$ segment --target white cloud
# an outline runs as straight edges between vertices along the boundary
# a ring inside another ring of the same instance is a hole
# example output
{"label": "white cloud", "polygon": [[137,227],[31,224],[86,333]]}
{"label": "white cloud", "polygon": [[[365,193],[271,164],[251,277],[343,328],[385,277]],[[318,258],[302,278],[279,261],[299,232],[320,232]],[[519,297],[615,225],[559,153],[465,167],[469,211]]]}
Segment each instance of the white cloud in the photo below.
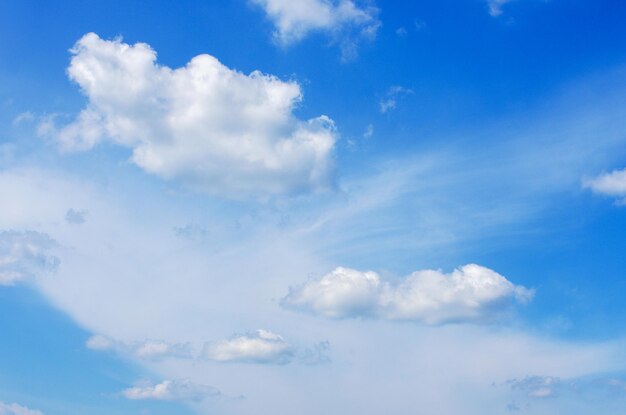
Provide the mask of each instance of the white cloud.
{"label": "white cloud", "polygon": [[363,272],[352,269],[339,267],[320,279],[310,281],[300,286],[291,288],[289,293],[282,301],[283,306],[306,311],[326,317],[333,318],[367,317],[395,320],[414,320],[429,324],[440,324],[450,322],[479,322],[491,319],[515,301],[525,303],[532,297],[532,291],[520,286],[516,286],[495,271],[473,264],[458,268],[448,275],[436,270],[426,270],[414,272],[397,285],[382,281],[376,272]]}
{"label": "white cloud", "polygon": [[233,197],[287,193],[321,189],[328,186],[332,167],[332,153],[336,139],[333,121],[325,115],[304,121],[294,117],[293,110],[302,99],[301,87],[294,81],[284,81],[257,71],[247,75],[228,68],[212,56],[205,54],[194,57],[185,67],[174,69],[156,64],[156,52],[143,42],[128,46],[119,39],[111,41],[101,39],[93,32],[81,38],[71,50],[73,56],[68,71],[70,78],[78,84],[89,100],[88,105],[72,123],[57,130],[54,119],[47,119],[39,126],[40,134],[55,137],[64,150],[87,150],[106,139],[132,149],[132,161],[146,171],[166,179],[180,180],[195,189]]}
{"label": "white cloud", "polygon": [[288,45],[301,40],[312,32],[326,32],[339,42],[342,49],[342,56],[344,60],[348,60],[356,56],[357,43],[361,39],[374,39],[381,24],[377,17],[378,9],[372,6],[360,7],[352,0],[251,0],[252,3],[261,6],[275,27],[274,38],[279,44]]}
{"label": "white cloud", "polygon": [[512,379],[506,382],[511,388],[513,390],[519,390],[525,393],[527,397],[532,398],[542,399],[555,397],[562,386],[562,382],[558,377],[544,376],[530,376],[520,380],[516,379]]}
{"label": "white cloud", "polygon": [[504,5],[511,2],[513,0],[488,0],[488,6],[489,14],[493,17],[497,17],[501,15],[502,15],[503,11],[502,9]]}
{"label": "white cloud", "polygon": [[282,364],[287,363],[293,359],[295,350],[280,336],[269,331],[263,330],[257,330],[257,332],[237,335],[230,339],[214,343],[208,343],[205,348],[204,355],[207,359],[223,362],[238,362],[269,363]]}
{"label": "white cloud", "polygon": [[0,231],[0,285],[13,285],[19,281],[36,276],[40,272],[53,270],[58,266],[59,260],[47,252],[57,244],[49,236],[38,232],[30,231]]}
{"label": "white cloud", "polygon": [[196,384],[188,380],[166,380],[158,384],[152,385],[143,385],[132,387],[122,391],[122,395],[128,399],[135,400],[152,400],[175,401],[201,401],[207,398],[212,397],[220,396],[221,394],[219,390],[213,387],[204,385]]}
{"label": "white cloud", "polygon": [[33,113],[29,111],[25,111],[17,115],[13,120],[13,125],[19,125],[25,123],[31,122],[35,120],[35,117]]}
{"label": "white cloud", "polygon": [[610,196],[621,198],[620,202],[626,202],[626,169],[616,170],[599,176],[593,179],[584,181],[583,186],[592,190],[593,192]]}
{"label": "white cloud", "polygon": [[42,411],[33,410],[15,403],[11,404],[7,404],[0,401],[0,415],[43,415]]}
{"label": "white cloud", "polygon": [[89,349],[100,351],[111,351],[125,355],[141,359],[159,359],[175,357],[182,358],[188,358],[193,356],[190,344],[171,343],[159,340],[146,340],[129,344],[120,342],[103,335],[94,335],[87,340],[86,345]]}
{"label": "white cloud", "polygon": [[408,95],[413,94],[412,90],[405,88],[401,86],[391,86],[387,92],[385,97],[379,101],[379,109],[382,114],[386,113],[396,108],[398,103],[398,100]]}

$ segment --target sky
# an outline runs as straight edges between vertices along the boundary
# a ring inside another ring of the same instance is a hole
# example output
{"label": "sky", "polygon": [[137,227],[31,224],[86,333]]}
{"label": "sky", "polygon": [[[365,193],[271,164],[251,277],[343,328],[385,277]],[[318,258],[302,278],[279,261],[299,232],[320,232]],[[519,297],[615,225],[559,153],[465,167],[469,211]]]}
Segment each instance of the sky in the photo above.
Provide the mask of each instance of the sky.
{"label": "sky", "polygon": [[623,414],[626,405],[626,119],[626,3],[616,0],[289,0],[73,1],[0,0],[0,415],[154,415],[351,414],[472,415]]}

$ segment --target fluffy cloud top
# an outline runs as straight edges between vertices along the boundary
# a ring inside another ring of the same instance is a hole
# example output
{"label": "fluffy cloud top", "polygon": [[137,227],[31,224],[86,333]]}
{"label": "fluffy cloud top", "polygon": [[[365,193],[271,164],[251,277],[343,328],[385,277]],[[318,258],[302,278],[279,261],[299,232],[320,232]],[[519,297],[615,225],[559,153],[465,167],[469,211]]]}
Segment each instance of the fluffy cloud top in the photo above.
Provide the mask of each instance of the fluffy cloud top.
{"label": "fluffy cloud top", "polygon": [[205,54],[194,57],[185,67],[174,69],[156,64],[156,52],[144,43],[129,45],[119,40],[105,41],[92,32],[81,38],[71,50],[73,56],[68,71],[69,77],[80,86],[90,102],[73,122],[58,130],[51,119],[40,125],[40,134],[55,136],[65,150],[87,150],[106,138],[132,149],[132,161],[145,170],[166,179],[177,179],[196,189],[233,197],[286,193],[319,189],[327,186],[332,165],[332,153],[336,137],[332,120],[325,116],[304,121],[294,117],[293,110],[303,97],[299,84],[256,71],[248,75],[229,69],[212,56]]}
{"label": "fluffy cloud top", "polygon": [[89,349],[100,351],[111,351],[141,359],[159,359],[171,357],[178,357],[182,358],[191,357],[192,354],[190,344],[173,344],[168,342],[157,340],[147,340],[130,344],[120,342],[103,335],[94,335],[87,340],[86,345]]}
{"label": "fluffy cloud top", "polygon": [[269,331],[263,330],[257,330],[256,332],[234,336],[230,339],[214,343],[210,343],[206,345],[204,354],[207,359],[223,362],[242,362],[265,363],[274,363],[281,364],[290,362],[294,355],[294,349],[280,336]]}
{"label": "fluffy cloud top", "polygon": [[372,39],[376,37],[380,22],[377,17],[378,10],[374,7],[360,7],[351,0],[251,0],[252,3],[261,6],[275,27],[274,37],[281,45],[287,45],[299,41],[312,32],[328,32],[336,38],[341,37],[340,42],[344,59],[350,59],[356,52],[356,43],[359,38]]}
{"label": "fluffy cloud top", "polygon": [[15,403],[11,404],[6,404],[0,401],[0,415],[43,415],[43,413],[37,410],[33,410]]}
{"label": "fluffy cloud top", "polygon": [[0,285],[13,285],[19,281],[33,277],[38,273],[44,271],[50,271],[54,269],[58,266],[58,259],[47,252],[57,244],[51,238],[44,234],[32,231],[19,232],[17,231],[2,231],[0,234]]}
{"label": "fluffy cloud top", "polygon": [[626,202],[626,169],[621,170],[616,170],[599,176],[593,179],[584,182],[584,187],[588,188],[597,193],[620,198],[622,202]]}
{"label": "fluffy cloud top", "polygon": [[152,400],[175,401],[201,401],[207,398],[221,395],[220,391],[210,386],[196,384],[188,380],[166,380],[161,383],[153,385],[138,386],[132,387],[122,391],[122,395],[128,399],[135,400]]}
{"label": "fluffy cloud top", "polygon": [[532,292],[521,286],[516,286],[495,271],[471,263],[446,274],[436,270],[425,270],[415,272],[396,285],[381,280],[380,276],[374,272],[366,272],[340,267],[319,279],[309,281],[303,285],[291,288],[289,293],[282,301],[283,306],[309,312],[329,318],[341,318],[360,317],[418,321],[428,324],[440,324],[450,322],[479,322],[491,319],[514,301],[527,302],[532,296]]}

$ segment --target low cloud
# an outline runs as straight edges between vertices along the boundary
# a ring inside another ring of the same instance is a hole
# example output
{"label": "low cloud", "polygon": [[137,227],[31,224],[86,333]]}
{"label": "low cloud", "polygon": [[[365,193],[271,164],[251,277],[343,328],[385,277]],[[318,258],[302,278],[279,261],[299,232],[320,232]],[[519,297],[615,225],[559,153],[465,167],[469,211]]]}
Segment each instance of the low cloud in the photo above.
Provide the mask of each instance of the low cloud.
{"label": "low cloud", "polygon": [[326,33],[341,46],[343,60],[350,60],[356,57],[359,42],[363,40],[374,40],[381,24],[378,18],[378,8],[371,6],[359,6],[355,1],[349,0],[250,0],[252,4],[260,6],[275,27],[274,38],[278,44],[285,46],[298,42],[312,33]]}
{"label": "low cloud", "polygon": [[149,400],[172,401],[190,401],[195,402],[202,401],[208,398],[221,396],[221,392],[217,389],[210,386],[197,384],[187,380],[166,380],[157,384],[138,385],[124,390],[121,393],[125,398],[133,400]]}
{"label": "low cloud", "polygon": [[281,336],[266,330],[257,330],[257,332],[237,335],[227,340],[214,343],[208,343],[205,347],[204,356],[208,359],[223,362],[241,362],[282,364],[290,362],[293,358],[296,350],[284,340]]}
{"label": "low cloud", "polygon": [[486,322],[495,318],[514,303],[527,303],[532,297],[534,292],[524,287],[515,285],[493,270],[473,264],[458,268],[448,275],[436,270],[416,271],[396,284],[381,280],[378,274],[370,271],[366,272],[340,267],[319,279],[311,280],[304,284],[290,289],[289,293],[281,302],[284,307],[298,310],[329,318],[375,318],[393,320],[411,320],[433,325],[454,322]]}
{"label": "low cloud", "polygon": [[42,233],[31,231],[0,231],[0,285],[4,285],[11,286],[20,281],[35,277],[42,272],[51,271],[55,270],[59,263],[59,259],[49,254],[50,250],[56,246],[56,242],[47,235]]}
{"label": "low cloud", "polygon": [[300,86],[295,81],[286,81],[255,71],[248,75],[226,67],[214,57],[207,54],[196,56],[184,67],[174,69],[156,64],[156,52],[146,43],[126,44],[119,39],[107,41],[90,32],[82,37],[71,50],[72,57],[68,72],[70,79],[77,83],[88,99],[88,105],[70,124],[57,128],[55,117],[50,117],[40,124],[39,133],[44,136],[53,137],[65,151],[85,151],[107,139],[132,150],[132,161],[147,172],[165,179],[178,180],[196,190],[234,198],[296,193],[324,189],[330,185],[336,135],[333,121],[324,115],[304,121],[296,118],[293,111],[302,98]]}

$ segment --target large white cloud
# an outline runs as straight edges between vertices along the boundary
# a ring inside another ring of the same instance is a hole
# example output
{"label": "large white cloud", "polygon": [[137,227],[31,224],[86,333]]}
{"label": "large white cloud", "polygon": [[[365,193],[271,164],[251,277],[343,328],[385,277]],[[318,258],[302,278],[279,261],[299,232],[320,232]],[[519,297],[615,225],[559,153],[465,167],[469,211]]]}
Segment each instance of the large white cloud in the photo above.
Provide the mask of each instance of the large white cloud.
{"label": "large white cloud", "polygon": [[374,6],[361,7],[351,0],[249,0],[255,4],[261,6],[275,27],[274,36],[277,42],[283,45],[287,45],[301,40],[312,32],[324,32],[329,33],[340,42],[343,59],[349,59],[355,56],[359,38],[374,39],[381,24],[377,17],[378,11]]}
{"label": "large white cloud", "polygon": [[207,398],[221,395],[220,391],[213,387],[194,383],[186,379],[184,380],[166,380],[158,384],[142,385],[132,387],[122,391],[122,395],[128,399],[135,400],[153,400],[176,401],[201,401]]}
{"label": "large white cloud", "polygon": [[207,54],[196,56],[184,67],[173,69],[156,64],[156,52],[144,43],[130,45],[118,40],[103,40],[92,32],[82,37],[71,50],[73,56],[68,71],[70,78],[80,86],[90,102],[73,122],[59,129],[54,126],[54,119],[49,119],[40,125],[40,134],[55,136],[65,150],[86,150],[106,139],[132,149],[132,161],[146,171],[167,179],[177,179],[196,189],[229,196],[264,195],[320,189],[328,185],[332,162],[332,154],[336,137],[333,121],[325,115],[305,121],[294,117],[293,110],[302,99],[301,87],[295,82],[282,80],[256,71],[246,75],[226,67],[215,58]]}
{"label": "large white cloud", "polygon": [[56,257],[52,256],[49,252],[56,244],[48,235],[32,231],[0,231],[0,285],[13,285],[22,280],[36,276],[40,272],[50,271],[56,268],[59,261]]}
{"label": "large white cloud", "polygon": [[593,192],[615,197],[620,198],[620,203],[626,202],[626,169],[616,170],[609,173],[605,173],[593,179],[583,182],[584,187],[591,189]]}
{"label": "large white cloud", "polygon": [[303,285],[291,288],[289,294],[282,300],[282,304],[287,307],[298,309],[331,318],[368,317],[395,320],[414,320],[429,324],[438,324],[452,322],[486,321],[493,318],[513,301],[526,302],[532,297],[532,291],[513,284],[497,272],[475,264],[471,264],[458,268],[448,275],[436,270],[416,271],[396,285],[381,280],[380,276],[374,272],[366,272],[340,267],[319,279],[309,281]]}
{"label": "large white cloud", "polygon": [[39,411],[30,409],[21,405],[15,403],[11,404],[7,404],[0,401],[0,415],[44,415]]}

